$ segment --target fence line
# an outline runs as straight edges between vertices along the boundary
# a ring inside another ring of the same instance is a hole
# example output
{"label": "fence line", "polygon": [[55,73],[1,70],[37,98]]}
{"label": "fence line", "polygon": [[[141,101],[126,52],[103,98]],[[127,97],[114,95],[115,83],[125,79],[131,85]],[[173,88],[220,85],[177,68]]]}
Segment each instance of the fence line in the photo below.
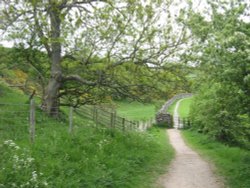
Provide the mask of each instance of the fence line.
{"label": "fence line", "polygon": [[159,111],[158,113],[162,113],[166,112],[171,105],[177,100],[193,96],[193,94],[191,93],[184,93],[176,95],[167,101],[162,107]]}
{"label": "fence line", "polygon": [[[173,127],[173,116],[167,112],[168,108],[177,100],[193,96],[193,94],[191,93],[184,93],[176,95],[175,96],[168,100],[167,101],[161,108],[157,113],[156,116],[156,120],[157,124],[166,125],[168,127]],[[181,121],[182,120],[178,121],[181,122]],[[179,128],[181,126],[180,124]]]}
{"label": "fence line", "polygon": [[127,120],[126,118],[118,116],[116,112],[116,111],[111,110],[103,108],[96,106],[85,105],[77,109],[75,109],[75,112],[79,114],[88,118],[92,119],[95,123],[97,125],[99,124],[111,129],[114,129],[122,131],[144,131],[148,128],[151,127],[154,122],[154,118],[146,121],[135,121]]}
{"label": "fence line", "polygon": [[190,128],[192,124],[192,120],[188,117],[182,118],[178,117],[178,129],[186,129]]}
{"label": "fence line", "polygon": [[29,117],[30,123],[30,139],[31,143],[34,143],[35,141],[35,109],[36,105],[35,107],[35,102],[33,98],[30,102],[30,119]]}
{"label": "fence line", "polygon": [[[58,121],[66,125],[68,124],[68,132],[72,133],[74,129],[74,119],[73,117],[75,113],[86,118],[93,120],[96,126],[100,125],[111,130],[117,130],[122,132],[135,131],[141,132],[152,126],[154,122],[153,119],[146,121],[132,121],[127,119],[123,117],[118,116],[114,110],[108,109],[102,107],[94,106],[87,106],[87,105],[80,108],[76,108],[70,107],[68,114],[59,110],[58,118],[53,120]],[[25,131],[29,132],[29,138],[31,143],[35,143],[35,136],[36,128],[39,128],[42,124],[46,123],[46,126],[54,122],[48,122],[49,117],[46,113],[42,111],[38,105],[36,105],[34,100],[32,99],[29,104],[18,104],[4,103],[0,103],[0,130],[15,130],[12,135],[14,135],[19,131]],[[17,126],[13,126],[15,122],[19,122]],[[79,122],[76,123],[79,124]]]}

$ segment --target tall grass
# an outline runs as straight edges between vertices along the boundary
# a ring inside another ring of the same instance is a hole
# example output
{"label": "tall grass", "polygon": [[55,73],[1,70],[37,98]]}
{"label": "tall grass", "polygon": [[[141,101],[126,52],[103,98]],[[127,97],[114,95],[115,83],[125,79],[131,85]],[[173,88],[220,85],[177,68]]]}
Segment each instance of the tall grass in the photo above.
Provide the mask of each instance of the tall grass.
{"label": "tall grass", "polygon": [[[91,120],[85,119],[74,114],[74,130],[72,134],[68,134],[68,126],[67,111],[61,112],[62,117],[60,121],[55,120],[45,116],[41,111],[37,111],[36,116],[38,120],[36,124],[36,130],[35,143],[31,145],[29,141],[28,122],[28,113],[24,118],[18,115],[9,114],[10,117],[0,122],[0,187],[59,187],[66,188],[70,187],[75,188],[81,187],[96,188],[103,188],[107,187],[112,188],[132,188],[136,187],[141,188],[146,188],[153,187],[154,183],[159,175],[165,171],[167,165],[173,157],[173,150],[167,141],[165,131],[154,127],[144,133],[131,132],[125,133],[116,132],[110,135],[110,131],[94,124]],[[28,97],[19,92],[13,91],[6,87],[0,85],[1,93],[0,103],[23,103],[27,102]],[[5,108],[1,108],[0,115],[8,116]],[[16,110],[15,106],[8,108],[8,110]]]}
{"label": "tall grass", "polygon": [[242,149],[235,147],[230,147],[223,144],[215,141],[205,135],[191,131],[186,130],[181,132],[183,136],[190,146],[194,148],[200,152],[202,156],[213,162],[217,168],[218,172],[224,177],[227,187],[234,188],[250,188],[250,151]]}

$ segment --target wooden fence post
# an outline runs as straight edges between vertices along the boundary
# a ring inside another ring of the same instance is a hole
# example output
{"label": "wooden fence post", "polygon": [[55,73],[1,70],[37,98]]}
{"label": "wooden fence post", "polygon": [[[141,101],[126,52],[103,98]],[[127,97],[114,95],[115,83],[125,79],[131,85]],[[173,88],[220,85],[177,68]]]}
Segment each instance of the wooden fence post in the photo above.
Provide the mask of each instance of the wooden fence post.
{"label": "wooden fence post", "polygon": [[114,136],[114,117],[115,119],[114,115],[115,116],[114,112],[111,112],[110,123],[110,127],[111,131],[110,129],[111,133],[111,136]]}
{"label": "wooden fence post", "polygon": [[70,107],[69,116],[69,133],[72,133],[73,129],[73,107]]}
{"label": "wooden fence post", "polygon": [[178,119],[178,124],[177,129],[179,129],[180,128],[181,120],[179,116]]}
{"label": "wooden fence post", "polygon": [[192,127],[191,126],[191,122],[189,118],[188,119],[188,128]]}
{"label": "wooden fence post", "polygon": [[148,122],[149,126],[149,128],[153,127],[152,119],[151,118]]}
{"label": "wooden fence post", "polygon": [[98,114],[97,116],[98,110],[96,106],[94,106],[93,109],[93,120],[96,125],[97,128],[98,120]]}
{"label": "wooden fence post", "polygon": [[125,133],[126,130],[125,123],[125,118],[122,118],[122,129]]}
{"label": "wooden fence post", "polygon": [[140,121],[137,121],[137,130],[135,131],[140,131]]}
{"label": "wooden fence post", "polygon": [[93,114],[92,112],[93,118],[94,123],[95,121],[95,116],[96,112],[95,114],[96,108],[96,106],[93,106]]}
{"label": "wooden fence post", "polygon": [[116,129],[116,111],[114,111],[113,114],[113,129]]}
{"label": "wooden fence post", "polygon": [[143,124],[145,128],[144,131],[146,131],[148,127],[147,121],[143,121]]}
{"label": "wooden fence post", "polygon": [[134,123],[135,125],[134,121],[131,121],[130,126],[130,131],[133,131],[134,127]]}
{"label": "wooden fence post", "polygon": [[114,120],[113,122],[114,114],[115,113],[111,112],[110,123],[110,128],[113,129],[113,124]]}
{"label": "wooden fence post", "polygon": [[30,131],[29,129],[30,135],[30,142],[33,144],[35,141],[35,103],[34,99],[31,99],[30,102]]}
{"label": "wooden fence post", "polygon": [[143,124],[145,128],[144,131],[146,131],[148,127],[146,122],[144,121],[143,120]]}
{"label": "wooden fence post", "polygon": [[95,122],[97,128],[98,126],[98,108],[95,108]]}

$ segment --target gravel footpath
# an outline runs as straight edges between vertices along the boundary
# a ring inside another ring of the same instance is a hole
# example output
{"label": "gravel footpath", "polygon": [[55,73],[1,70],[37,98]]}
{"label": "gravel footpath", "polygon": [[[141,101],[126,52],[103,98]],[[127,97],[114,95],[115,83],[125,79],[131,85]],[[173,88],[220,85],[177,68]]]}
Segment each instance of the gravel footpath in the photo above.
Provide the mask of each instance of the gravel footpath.
{"label": "gravel footpath", "polygon": [[[223,188],[224,186],[222,180],[214,174],[210,164],[206,161],[201,158],[198,154],[185,144],[178,129],[169,129],[167,131],[170,141],[176,152],[175,157],[168,168],[168,173],[160,177],[158,184],[160,187],[167,188]],[[175,126],[176,128],[180,125],[177,124],[178,114],[177,110],[179,105],[179,101],[175,106],[174,120]]]}

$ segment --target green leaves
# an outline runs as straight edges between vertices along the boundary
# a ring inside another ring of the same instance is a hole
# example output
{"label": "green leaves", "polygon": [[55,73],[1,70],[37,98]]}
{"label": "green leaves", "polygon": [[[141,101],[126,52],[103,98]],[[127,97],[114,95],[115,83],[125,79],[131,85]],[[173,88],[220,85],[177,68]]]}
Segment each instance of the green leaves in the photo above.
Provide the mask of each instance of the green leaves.
{"label": "green leaves", "polygon": [[[249,140],[249,125],[239,117],[249,115],[250,110],[249,106],[250,102],[250,88],[248,84],[249,70],[249,62],[248,57],[250,46],[249,24],[240,19],[244,10],[241,5],[227,4],[225,9],[222,12],[219,4],[213,4],[212,9],[211,21],[206,21],[198,14],[192,14],[189,22],[189,26],[198,41],[204,41],[204,44],[197,44],[196,52],[203,54],[199,57],[197,55],[195,61],[200,61],[200,67],[201,73],[199,78],[196,82],[198,86],[198,95],[193,106],[193,117],[197,129],[207,133],[223,142],[239,145],[243,147],[249,147],[245,140]],[[193,24],[196,20],[199,27]]]}

